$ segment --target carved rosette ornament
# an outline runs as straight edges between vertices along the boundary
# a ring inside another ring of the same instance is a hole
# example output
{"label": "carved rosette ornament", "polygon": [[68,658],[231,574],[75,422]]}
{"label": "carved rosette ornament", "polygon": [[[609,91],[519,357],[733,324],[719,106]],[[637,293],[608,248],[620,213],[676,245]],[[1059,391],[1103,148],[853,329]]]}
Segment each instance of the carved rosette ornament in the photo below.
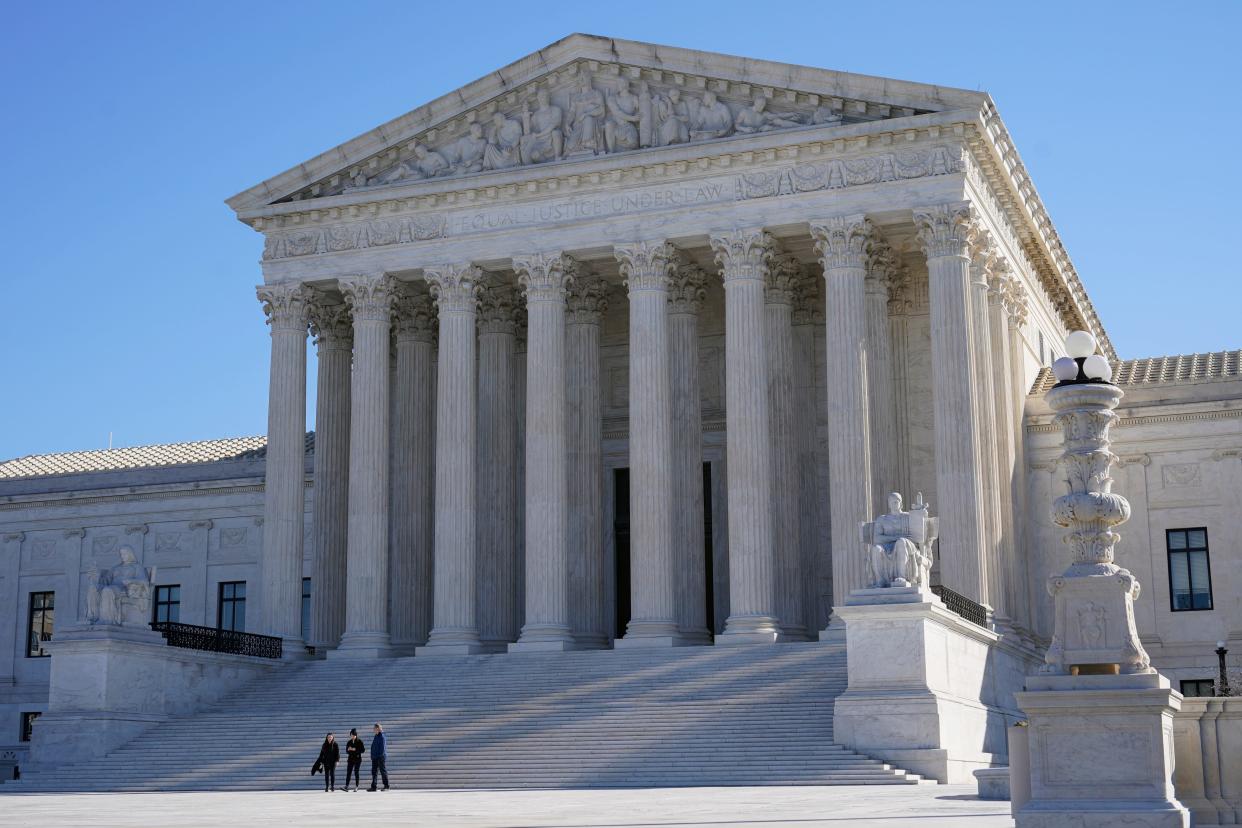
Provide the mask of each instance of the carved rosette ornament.
{"label": "carved rosette ornament", "polygon": [[913,215],[918,237],[928,258],[955,256],[970,259],[978,242],[980,230],[974,209],[968,201],[914,209]]}
{"label": "carved rosette ornament", "polygon": [[1121,389],[1109,382],[1081,378],[1058,383],[1045,396],[1064,432],[1065,448],[1059,464],[1070,491],[1055,500],[1052,511],[1054,522],[1067,529],[1063,542],[1072,549],[1073,561],[1063,573],[1049,579],[1048,590],[1055,602],[1054,635],[1041,672],[1053,674],[1106,673],[1151,673],[1150,661],[1137,636],[1132,604],[1140,595],[1140,585],[1134,575],[1114,563],[1114,547],[1120,536],[1112,530],[1129,519],[1131,507],[1124,497],[1112,492],[1111,466],[1116,457],[1110,450],[1109,429],[1118,417],[1114,411],[1123,396]]}
{"label": "carved rosette ornament", "polygon": [[399,339],[412,339],[416,341],[434,342],[436,333],[436,319],[434,306],[429,292],[416,292],[408,285],[399,285],[393,301],[393,321],[395,336]]}
{"label": "carved rosette ornament", "polygon": [[568,290],[567,303],[567,323],[572,324],[599,324],[608,306],[607,293],[607,284],[603,278],[593,273],[585,266],[575,260],[569,260],[568,265],[572,275]]}
{"label": "carved rosette ornament", "polygon": [[351,348],[353,337],[352,314],[346,304],[318,291],[308,305],[308,315],[311,335],[316,345],[329,348]]}
{"label": "carved rosette ornament", "polygon": [[643,242],[614,246],[614,254],[619,263],[623,282],[631,294],[645,290],[667,290],[670,284],[673,270],[677,262],[678,252],[672,245],[665,242]]}
{"label": "carved rosette ornament", "polygon": [[568,283],[573,276],[565,266],[566,257],[557,251],[553,253],[538,253],[513,258],[513,267],[528,303],[539,302],[564,302]]}
{"label": "carved rosette ornament", "polygon": [[390,322],[394,295],[394,279],[382,272],[340,278],[339,284],[343,297],[355,320]]}
{"label": "carved rosette ornament", "polygon": [[687,259],[679,255],[677,264],[672,273],[669,291],[669,312],[676,314],[698,314],[706,297],[706,275],[702,268]]}
{"label": "carved rosette ornament", "polygon": [[475,312],[481,287],[482,270],[473,264],[430,267],[424,269],[424,277],[430,287],[430,292],[441,315],[447,312]]}
{"label": "carved rosette ornament", "polygon": [[722,278],[726,283],[735,280],[754,280],[765,281],[769,265],[776,252],[776,241],[770,234],[761,229],[745,229],[728,233],[711,235],[709,241],[716,263],[722,268]]}
{"label": "carved rosette ornament", "polygon": [[513,286],[501,284],[488,286],[482,289],[479,294],[478,329],[480,333],[494,333],[515,334],[517,327],[516,310],[520,303],[516,290]]}
{"label": "carved rosette ornament", "polygon": [[783,255],[776,258],[769,268],[766,284],[765,297],[765,304],[790,305],[794,303],[795,295],[798,285],[802,278],[803,270],[801,262],[793,255]]}
{"label": "carved rosette ornament", "polygon": [[834,217],[823,221],[811,222],[809,226],[820,261],[825,271],[848,268],[865,269],[875,238],[874,226],[864,215]]}
{"label": "carved rosette ornament", "polygon": [[313,291],[301,283],[285,283],[256,287],[256,293],[266,317],[267,324],[271,325],[273,332],[282,331],[305,332],[308,324],[308,306],[313,298]]}

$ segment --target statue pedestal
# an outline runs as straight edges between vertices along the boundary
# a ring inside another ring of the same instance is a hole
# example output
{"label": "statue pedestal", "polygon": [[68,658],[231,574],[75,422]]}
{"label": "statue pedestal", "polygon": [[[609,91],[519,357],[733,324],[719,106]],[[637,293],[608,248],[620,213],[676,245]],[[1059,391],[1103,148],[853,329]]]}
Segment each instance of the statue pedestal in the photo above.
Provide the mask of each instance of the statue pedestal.
{"label": "statue pedestal", "polygon": [[280,667],[278,660],[169,647],[161,635],[143,626],[91,625],[57,630],[54,639],[45,645],[51,652],[48,710],[34,724],[30,758],[32,771],[98,759],[171,717],[193,712],[260,674]]}
{"label": "statue pedestal", "polygon": [[1029,720],[1030,798],[1016,814],[1016,828],[1056,828],[1070,824],[1084,828],[1111,828],[1115,826],[1142,826],[1146,828],[1186,828],[1190,813],[1176,800],[1172,782],[1174,752],[1172,719],[1181,706],[1181,696],[1170,689],[1168,680],[1156,673],[1127,675],[1031,676],[1025,692],[1017,693],[1017,703]]}
{"label": "statue pedestal", "polygon": [[1000,635],[966,621],[945,608],[938,598],[922,588],[859,589],[851,593],[845,606],[833,610],[845,623],[848,669],[848,689],[835,701],[833,738],[842,745],[944,783],[974,783],[973,770],[1003,765],[1007,762],[1006,725],[1019,714],[1009,707],[1012,692],[1021,688],[1026,667],[1021,658],[997,647]]}

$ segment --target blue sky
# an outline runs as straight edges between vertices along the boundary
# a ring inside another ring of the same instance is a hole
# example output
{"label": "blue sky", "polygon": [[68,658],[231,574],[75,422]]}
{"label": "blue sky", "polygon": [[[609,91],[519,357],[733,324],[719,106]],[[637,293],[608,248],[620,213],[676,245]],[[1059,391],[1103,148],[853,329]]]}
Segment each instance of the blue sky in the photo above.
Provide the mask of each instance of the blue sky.
{"label": "blue sky", "polygon": [[991,92],[1122,357],[1240,348],[1237,256],[1228,240],[1239,237],[1240,64],[1236,36],[1242,29],[1242,3],[1071,3],[617,2],[402,3],[390,2],[12,2],[7,4],[0,36],[1,147],[8,164],[0,210],[3,375],[0,456],[106,447],[110,431],[117,446],[259,434],[266,429],[268,338],[253,288],[259,280],[260,236],[233,219],[224,198],[576,30],[600,34]]}

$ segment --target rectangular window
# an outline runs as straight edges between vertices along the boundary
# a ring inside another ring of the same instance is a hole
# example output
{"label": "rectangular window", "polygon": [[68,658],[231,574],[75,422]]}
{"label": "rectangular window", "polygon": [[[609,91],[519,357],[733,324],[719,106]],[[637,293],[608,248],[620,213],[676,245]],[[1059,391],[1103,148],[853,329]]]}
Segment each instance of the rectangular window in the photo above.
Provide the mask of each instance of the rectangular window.
{"label": "rectangular window", "polygon": [[1209,610],[1213,609],[1207,532],[1206,528],[1166,529],[1166,537],[1171,599],[1171,610],[1176,611]]}
{"label": "rectangular window", "polygon": [[43,644],[52,639],[54,620],[54,591],[30,593],[27,657],[44,657],[50,655],[44,649]]}
{"label": "rectangular window", "polygon": [[21,712],[21,726],[20,741],[25,742],[31,741],[34,721],[42,714],[39,712]]}
{"label": "rectangular window", "polygon": [[246,581],[219,583],[219,595],[217,621],[217,627],[222,630],[245,631]]}
{"label": "rectangular window", "polygon": [[301,637],[304,642],[309,641],[311,609],[311,578],[305,576],[302,580],[301,621]]}
{"label": "rectangular window", "polygon": [[156,587],[153,611],[153,621],[158,622],[179,622],[180,596],[180,585],[162,585]]}
{"label": "rectangular window", "polygon": [[1180,681],[1180,691],[1183,696],[1188,697],[1211,697],[1215,695],[1215,687],[1214,680],[1210,679],[1192,679]]}

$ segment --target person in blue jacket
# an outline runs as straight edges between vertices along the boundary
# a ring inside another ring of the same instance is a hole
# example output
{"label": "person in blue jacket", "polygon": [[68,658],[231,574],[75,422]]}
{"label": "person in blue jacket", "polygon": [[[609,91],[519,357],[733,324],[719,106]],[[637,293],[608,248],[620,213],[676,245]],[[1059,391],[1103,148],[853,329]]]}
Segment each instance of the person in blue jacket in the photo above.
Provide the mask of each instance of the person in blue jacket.
{"label": "person in blue jacket", "polygon": [[369,791],[373,792],[377,790],[377,775],[382,776],[383,790],[388,790],[389,782],[386,766],[386,746],[384,733],[380,724],[376,723],[373,730],[374,734],[371,746],[371,773],[372,779]]}

